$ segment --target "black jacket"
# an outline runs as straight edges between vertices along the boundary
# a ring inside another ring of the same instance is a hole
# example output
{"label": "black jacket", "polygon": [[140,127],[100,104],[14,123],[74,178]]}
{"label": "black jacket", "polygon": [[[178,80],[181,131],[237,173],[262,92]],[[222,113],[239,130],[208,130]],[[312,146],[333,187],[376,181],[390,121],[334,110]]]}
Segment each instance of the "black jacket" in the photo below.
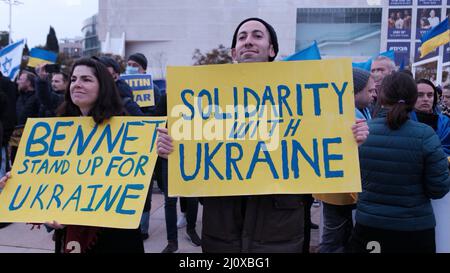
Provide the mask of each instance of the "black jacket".
{"label": "black jacket", "polygon": [[28,117],[38,117],[39,113],[40,103],[35,91],[30,91],[32,92],[20,92],[16,102],[16,109],[17,125],[23,125],[25,124]]}
{"label": "black jacket", "polygon": [[212,197],[202,198],[203,209],[202,246],[203,252],[210,253],[220,252],[225,253],[298,253],[302,252],[304,236],[304,212],[303,199],[302,195],[262,195],[256,196]]}
{"label": "black jacket", "polygon": [[0,75],[0,132],[0,140],[1,146],[5,147],[9,141],[11,135],[15,127],[16,123],[16,85],[7,78]]}
{"label": "black jacket", "polygon": [[37,96],[39,100],[40,105],[39,110],[39,117],[56,117],[56,110],[59,106],[64,100],[64,93],[56,92],[52,89],[48,81],[39,79],[36,82],[35,88]]}
{"label": "black jacket", "polygon": [[116,86],[122,99],[123,105],[126,110],[130,116],[143,116],[144,114],[139,107],[139,105],[135,102],[133,97],[132,90],[128,84],[123,80],[117,80],[116,82]]}
{"label": "black jacket", "polygon": [[157,113],[163,113],[161,112],[166,111],[165,109],[167,104],[161,103],[161,99],[162,93],[159,88],[155,83],[153,86],[155,105],[150,107],[142,107],[141,109],[144,114],[150,116],[157,116],[161,115]]}

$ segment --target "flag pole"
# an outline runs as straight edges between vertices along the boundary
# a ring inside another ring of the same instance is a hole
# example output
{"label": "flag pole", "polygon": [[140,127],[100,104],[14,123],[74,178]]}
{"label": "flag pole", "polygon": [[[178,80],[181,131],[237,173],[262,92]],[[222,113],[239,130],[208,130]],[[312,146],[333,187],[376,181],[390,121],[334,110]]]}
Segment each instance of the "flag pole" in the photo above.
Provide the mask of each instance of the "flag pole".
{"label": "flag pole", "polygon": [[9,4],[9,36],[8,34],[9,38],[8,44],[12,44],[12,5],[18,5],[23,4],[23,3],[17,0],[1,0],[4,2],[8,4]]}
{"label": "flag pole", "polygon": [[441,46],[438,52],[443,54],[439,54],[439,56],[437,62],[437,70],[436,81],[436,85],[442,85],[442,81],[443,67],[443,56],[445,52],[443,52],[444,50],[444,46]]}

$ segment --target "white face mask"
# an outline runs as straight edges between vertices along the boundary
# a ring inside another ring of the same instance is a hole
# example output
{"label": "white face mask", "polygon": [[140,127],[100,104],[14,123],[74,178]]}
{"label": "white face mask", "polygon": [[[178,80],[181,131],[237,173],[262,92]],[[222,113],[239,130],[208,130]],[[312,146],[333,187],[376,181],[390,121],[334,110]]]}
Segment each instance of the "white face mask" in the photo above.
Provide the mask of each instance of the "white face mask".
{"label": "white face mask", "polygon": [[128,74],[139,74],[139,69],[138,67],[128,66],[127,65],[125,73]]}

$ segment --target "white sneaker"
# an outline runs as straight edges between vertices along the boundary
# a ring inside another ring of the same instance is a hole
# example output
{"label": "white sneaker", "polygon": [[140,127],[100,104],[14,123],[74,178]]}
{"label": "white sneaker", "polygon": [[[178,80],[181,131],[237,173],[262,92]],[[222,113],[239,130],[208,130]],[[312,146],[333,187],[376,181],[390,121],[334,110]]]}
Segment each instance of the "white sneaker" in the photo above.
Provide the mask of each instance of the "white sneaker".
{"label": "white sneaker", "polygon": [[181,228],[185,227],[187,224],[186,217],[184,213],[180,213],[182,214],[178,217],[177,222],[177,227],[178,229]]}
{"label": "white sneaker", "polygon": [[316,208],[319,207],[321,206],[319,205],[321,205],[319,200],[314,200],[313,204],[311,205]]}

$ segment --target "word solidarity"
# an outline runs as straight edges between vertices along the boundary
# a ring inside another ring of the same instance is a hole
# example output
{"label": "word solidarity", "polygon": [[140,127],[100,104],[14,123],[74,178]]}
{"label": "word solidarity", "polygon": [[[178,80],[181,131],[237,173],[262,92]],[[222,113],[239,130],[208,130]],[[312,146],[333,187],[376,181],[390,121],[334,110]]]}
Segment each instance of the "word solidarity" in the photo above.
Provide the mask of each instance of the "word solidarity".
{"label": "word solidarity", "polygon": [[[244,109],[243,117],[248,118],[256,116],[263,117],[264,111],[267,107],[274,110],[275,117],[282,118],[286,116],[292,117],[303,116],[303,103],[314,105],[314,115],[321,116],[321,100],[326,99],[330,99],[330,91],[337,96],[339,114],[343,114],[342,98],[348,86],[348,82],[344,82],[340,88],[335,82],[330,83],[300,84],[295,84],[294,86],[280,85],[273,87],[269,85],[264,86],[262,90],[256,91],[248,87],[244,87],[240,90],[237,86],[232,88],[233,99],[232,104],[234,109]],[[225,90],[220,90],[214,87],[213,91],[205,89],[198,91],[188,89],[181,91],[181,99],[186,107],[189,109],[189,113],[182,116],[186,120],[191,120],[197,115],[201,115],[202,118],[206,120],[213,116],[217,119],[237,119],[241,115],[237,110],[230,113],[224,113],[220,106],[220,94],[226,96],[230,93]],[[304,101],[304,92],[310,92],[314,95],[311,101]],[[294,103],[289,103],[293,96]]]}

